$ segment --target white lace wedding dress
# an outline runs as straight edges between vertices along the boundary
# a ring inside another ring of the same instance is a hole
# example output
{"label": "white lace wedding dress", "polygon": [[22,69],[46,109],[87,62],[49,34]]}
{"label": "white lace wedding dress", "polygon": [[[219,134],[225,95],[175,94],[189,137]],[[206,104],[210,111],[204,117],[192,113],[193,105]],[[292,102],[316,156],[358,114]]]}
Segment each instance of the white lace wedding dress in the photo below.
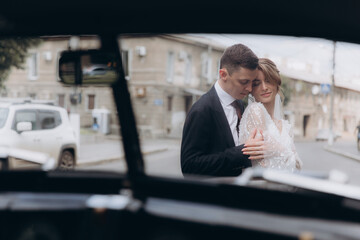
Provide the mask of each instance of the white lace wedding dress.
{"label": "white lace wedding dress", "polygon": [[265,152],[263,160],[253,160],[253,166],[259,166],[267,168],[290,171],[292,172],[300,169],[302,164],[302,163],[296,151],[293,139],[293,135],[291,126],[287,120],[279,119],[272,120],[272,119],[265,108],[262,103],[254,102],[249,104],[244,113],[241,120],[240,125],[239,143],[241,144],[245,143],[255,128],[263,131]]}

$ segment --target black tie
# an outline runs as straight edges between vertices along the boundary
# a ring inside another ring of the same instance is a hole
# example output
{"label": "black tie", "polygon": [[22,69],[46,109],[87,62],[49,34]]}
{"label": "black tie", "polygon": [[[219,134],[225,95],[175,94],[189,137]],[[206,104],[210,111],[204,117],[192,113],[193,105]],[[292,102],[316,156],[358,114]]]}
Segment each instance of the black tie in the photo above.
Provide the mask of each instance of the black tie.
{"label": "black tie", "polygon": [[238,118],[236,126],[236,130],[239,136],[239,126],[242,115],[241,111],[241,107],[240,103],[236,100],[230,104],[235,108]]}

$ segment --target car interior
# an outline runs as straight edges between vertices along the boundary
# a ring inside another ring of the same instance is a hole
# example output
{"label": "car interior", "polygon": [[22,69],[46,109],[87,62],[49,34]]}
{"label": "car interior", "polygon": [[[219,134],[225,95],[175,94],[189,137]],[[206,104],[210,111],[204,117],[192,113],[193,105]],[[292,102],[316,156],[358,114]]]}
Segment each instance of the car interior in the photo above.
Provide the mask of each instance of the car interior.
{"label": "car interior", "polygon": [[[358,188],[328,181],[328,176],[314,174],[293,176],[267,171],[247,171],[237,178],[210,179],[194,176],[186,178],[178,177],[155,176],[147,174],[145,160],[128,82],[122,62],[120,38],[126,36],[149,37],[165,34],[206,33],[243,33],[314,37],[360,43],[359,16],[360,3],[356,1],[307,1],[289,2],[284,0],[272,1],[228,1],[216,2],[198,1],[194,2],[144,1],[39,1],[20,1],[3,3],[0,13],[0,38],[79,36],[97,36],[101,47],[88,50],[74,49],[61,51],[57,59],[60,83],[72,90],[76,86],[83,86],[89,89],[93,86],[108,88],[113,98],[122,146],[126,168],[124,172],[93,170],[46,170],[48,166],[44,164],[43,169],[30,171],[25,170],[9,171],[8,167],[11,160],[11,152],[0,153],[1,170],[0,175],[0,239],[28,240],[43,239],[49,240],[72,239],[177,239],[181,240],[204,239],[360,239],[360,197]],[[84,56],[93,56],[114,66],[107,73],[93,77],[83,77]],[[45,117],[41,125],[44,129],[55,127],[55,118]],[[29,121],[35,124],[34,119],[23,115],[17,121]]]}

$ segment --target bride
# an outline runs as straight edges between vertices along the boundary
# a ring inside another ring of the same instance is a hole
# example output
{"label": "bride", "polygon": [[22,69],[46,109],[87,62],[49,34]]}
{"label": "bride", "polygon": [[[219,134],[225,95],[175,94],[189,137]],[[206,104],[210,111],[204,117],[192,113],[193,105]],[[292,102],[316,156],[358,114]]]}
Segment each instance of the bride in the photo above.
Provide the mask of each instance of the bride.
{"label": "bride", "polygon": [[[260,160],[252,160],[253,166],[260,166],[265,168],[269,168],[282,170],[293,171],[301,169],[302,163],[296,151],[293,139],[293,135],[291,126],[288,121],[284,120],[282,115],[280,93],[281,78],[278,70],[276,66],[271,60],[264,58],[259,58],[259,75],[253,82],[251,96],[249,93],[249,103],[241,119],[240,128],[239,143],[245,143],[250,136],[254,129],[260,130],[260,134],[262,133],[264,140],[264,159]],[[253,149],[245,147],[242,153],[249,155]]]}

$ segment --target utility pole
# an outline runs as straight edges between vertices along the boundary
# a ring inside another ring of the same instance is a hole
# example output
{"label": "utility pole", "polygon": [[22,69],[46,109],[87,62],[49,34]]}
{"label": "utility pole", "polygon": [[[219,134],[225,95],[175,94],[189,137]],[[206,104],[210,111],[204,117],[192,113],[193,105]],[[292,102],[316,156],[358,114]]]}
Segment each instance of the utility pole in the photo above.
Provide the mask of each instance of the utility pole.
{"label": "utility pole", "polygon": [[333,145],[334,139],[333,120],[334,99],[335,91],[335,61],[336,45],[336,41],[333,41],[333,60],[332,75],[331,94],[330,110],[329,123],[329,132],[328,145]]}
{"label": "utility pole", "polygon": [[[70,111],[69,118],[71,124],[74,129],[76,137],[78,156],[80,156],[80,115],[78,112],[79,96],[78,92],[78,88],[75,84],[74,88],[74,92],[72,96],[76,97],[73,100],[71,96],[70,103],[71,107]],[[80,47],[80,38],[76,36],[72,36],[69,40],[69,50],[78,50]],[[77,101],[73,102],[71,102],[75,100]]]}

